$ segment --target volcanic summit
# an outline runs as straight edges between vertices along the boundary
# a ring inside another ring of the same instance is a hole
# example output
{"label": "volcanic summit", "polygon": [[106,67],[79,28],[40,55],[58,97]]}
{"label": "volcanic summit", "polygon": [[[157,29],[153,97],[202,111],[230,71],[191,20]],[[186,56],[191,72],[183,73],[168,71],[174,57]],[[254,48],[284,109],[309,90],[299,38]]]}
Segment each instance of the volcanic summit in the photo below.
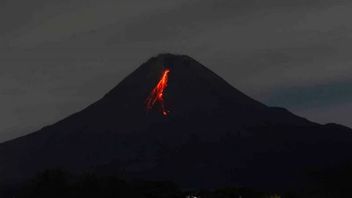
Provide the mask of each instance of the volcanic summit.
{"label": "volcanic summit", "polygon": [[152,180],[169,180],[187,188],[210,187],[232,185],[251,186],[272,189],[284,189],[295,188],[309,181],[309,171],[339,166],[352,156],[352,130],[335,124],[321,125],[295,115],[283,108],[269,107],[247,96],[231,86],[220,77],[190,57],[183,55],[162,54],[148,60],[97,102],[59,122],[26,136],[0,144],[0,178],[3,182],[24,180],[45,169],[60,168],[74,172],[91,171],[103,174],[120,174],[130,178],[138,178]]}

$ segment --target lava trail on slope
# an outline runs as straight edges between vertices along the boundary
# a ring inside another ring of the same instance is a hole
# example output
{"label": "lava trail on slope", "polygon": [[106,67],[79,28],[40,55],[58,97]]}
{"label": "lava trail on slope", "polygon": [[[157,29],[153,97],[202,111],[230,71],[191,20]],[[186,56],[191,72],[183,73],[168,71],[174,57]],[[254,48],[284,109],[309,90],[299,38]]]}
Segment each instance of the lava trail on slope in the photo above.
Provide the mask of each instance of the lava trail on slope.
{"label": "lava trail on slope", "polygon": [[157,102],[160,106],[160,110],[163,116],[168,116],[169,112],[166,108],[165,105],[164,92],[167,87],[168,83],[168,79],[170,71],[170,69],[165,69],[162,74],[161,78],[148,97],[146,101],[147,110],[151,110],[156,104]]}

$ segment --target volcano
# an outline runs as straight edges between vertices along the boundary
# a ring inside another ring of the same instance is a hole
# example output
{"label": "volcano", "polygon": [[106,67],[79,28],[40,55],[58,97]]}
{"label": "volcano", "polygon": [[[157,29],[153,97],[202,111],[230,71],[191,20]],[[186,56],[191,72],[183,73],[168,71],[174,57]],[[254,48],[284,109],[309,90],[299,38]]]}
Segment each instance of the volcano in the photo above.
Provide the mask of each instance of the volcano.
{"label": "volcano", "polygon": [[97,102],[57,123],[25,136],[0,144],[0,181],[5,182],[20,181],[31,177],[42,170],[59,168],[75,172],[94,171],[100,174],[120,174],[130,178],[172,181],[185,188],[209,188],[234,185],[257,187],[268,189],[285,189],[296,188],[310,181],[310,171],[334,168],[352,159],[352,129],[335,124],[321,125],[295,115],[283,108],[269,107],[245,95],[191,57],[183,55],[162,54],[148,60]]}

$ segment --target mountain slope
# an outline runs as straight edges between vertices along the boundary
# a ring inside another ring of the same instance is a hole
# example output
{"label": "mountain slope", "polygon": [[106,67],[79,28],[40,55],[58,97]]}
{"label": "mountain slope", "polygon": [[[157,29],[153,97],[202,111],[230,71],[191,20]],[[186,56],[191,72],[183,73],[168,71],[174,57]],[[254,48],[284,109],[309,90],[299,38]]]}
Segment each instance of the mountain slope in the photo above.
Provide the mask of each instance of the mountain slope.
{"label": "mountain slope", "polygon": [[[117,173],[139,178],[161,180],[172,180],[185,187],[211,187],[236,184],[260,187],[268,189],[280,189],[297,188],[309,179],[307,172],[339,165],[352,158],[352,130],[335,125],[320,125],[297,116],[281,108],[272,108],[250,98],[231,86],[218,76],[190,57],[168,54],[162,54],[149,60],[126,78],[100,100],[83,110],[53,125],[31,134],[0,145],[0,174],[3,180],[21,180],[43,170],[51,168],[62,168],[74,171],[91,170],[107,174]],[[159,101],[149,111],[146,105],[146,100],[159,81],[166,68],[170,70],[166,87],[163,91],[163,104]],[[162,115],[160,110],[162,104],[169,111],[167,116]]]}

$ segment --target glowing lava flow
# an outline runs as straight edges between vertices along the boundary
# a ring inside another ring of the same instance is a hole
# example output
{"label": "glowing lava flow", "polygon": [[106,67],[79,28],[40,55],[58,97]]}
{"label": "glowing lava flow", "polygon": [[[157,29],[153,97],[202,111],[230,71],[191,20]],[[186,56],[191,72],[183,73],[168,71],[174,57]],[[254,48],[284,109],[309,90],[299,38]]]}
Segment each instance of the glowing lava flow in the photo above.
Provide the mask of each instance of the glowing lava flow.
{"label": "glowing lava flow", "polygon": [[161,78],[158,83],[154,88],[149,96],[146,101],[146,105],[148,110],[151,110],[156,103],[160,103],[161,112],[163,116],[167,116],[169,112],[170,111],[166,110],[164,102],[164,92],[167,86],[168,82],[168,76],[170,72],[170,70],[169,69],[165,69],[163,73]]}

